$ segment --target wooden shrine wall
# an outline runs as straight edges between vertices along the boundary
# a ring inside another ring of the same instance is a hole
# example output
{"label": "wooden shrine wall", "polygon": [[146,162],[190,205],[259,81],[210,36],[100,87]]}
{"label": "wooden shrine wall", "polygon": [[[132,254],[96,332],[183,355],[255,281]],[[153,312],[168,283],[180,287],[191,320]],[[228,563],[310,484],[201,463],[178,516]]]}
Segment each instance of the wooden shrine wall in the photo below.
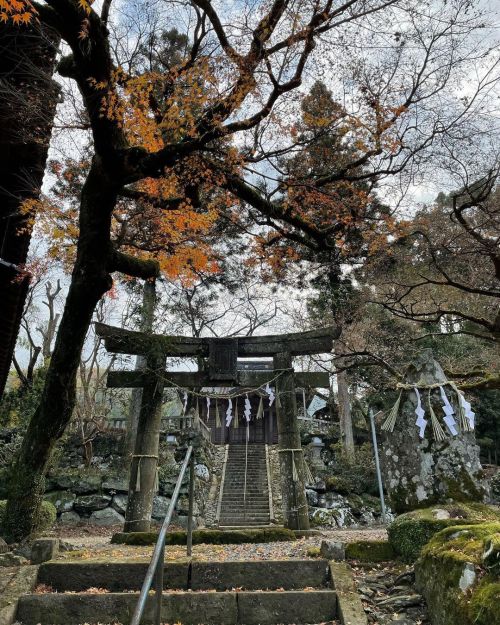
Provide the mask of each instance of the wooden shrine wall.
{"label": "wooden shrine wall", "polygon": [[[201,418],[211,430],[213,444],[245,444],[247,429],[244,413],[244,396],[233,399],[233,420],[228,428],[225,424],[226,412],[228,402],[224,399],[211,400],[209,420],[207,422],[207,412],[205,400],[200,407]],[[260,398],[256,396],[250,396],[252,408],[251,420],[249,424],[249,444],[278,444],[277,420],[274,406],[270,407],[266,396],[263,400],[264,409],[262,418],[256,419]],[[219,415],[221,426],[216,428],[216,414],[215,401],[218,401]],[[234,419],[236,400],[238,404],[238,427],[235,427]]]}

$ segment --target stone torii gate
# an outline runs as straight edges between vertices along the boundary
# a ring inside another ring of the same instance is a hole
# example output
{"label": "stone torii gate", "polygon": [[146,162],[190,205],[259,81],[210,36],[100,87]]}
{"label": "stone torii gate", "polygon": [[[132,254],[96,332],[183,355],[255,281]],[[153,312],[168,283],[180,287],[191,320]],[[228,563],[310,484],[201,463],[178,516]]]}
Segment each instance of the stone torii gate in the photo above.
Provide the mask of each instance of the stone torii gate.
{"label": "stone torii gate", "polygon": [[[143,392],[135,448],[131,463],[129,496],[126,516],[125,531],[149,531],[158,454],[162,398],[164,387],[192,388],[212,387],[222,383],[242,389],[258,388],[273,379],[273,384],[276,388],[276,405],[282,488],[284,526],[293,529],[309,529],[307,500],[305,494],[305,467],[297,418],[296,385],[324,388],[330,386],[328,373],[294,373],[292,357],[330,352],[333,340],[340,334],[336,327],[291,334],[226,338],[215,338],[156,335],[126,330],[103,324],[95,323],[96,333],[103,339],[107,352],[146,356],[146,369],[139,371],[111,371],[108,375],[107,387],[122,388],[142,388]],[[205,369],[197,372],[166,372],[166,357],[182,357],[195,358],[206,363]],[[237,371],[237,357],[267,357],[273,357],[274,371]]]}

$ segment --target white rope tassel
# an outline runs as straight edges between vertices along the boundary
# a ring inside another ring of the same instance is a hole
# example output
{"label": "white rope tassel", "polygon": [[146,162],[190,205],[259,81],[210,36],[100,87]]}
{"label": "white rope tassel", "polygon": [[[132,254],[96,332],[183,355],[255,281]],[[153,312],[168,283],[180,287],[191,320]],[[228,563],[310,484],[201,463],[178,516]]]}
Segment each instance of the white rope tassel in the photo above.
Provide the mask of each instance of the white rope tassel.
{"label": "white rope tassel", "polygon": [[140,457],[138,461],[137,471],[136,480],[136,485],[135,492],[140,492],[141,490],[141,463],[142,457]]}
{"label": "white rope tassel", "polygon": [[446,435],[436,416],[434,411],[432,407],[431,390],[429,388],[428,395],[429,409],[434,436],[436,440],[441,441],[446,440]]}
{"label": "white rope tassel", "polygon": [[263,399],[261,396],[259,403],[256,419],[262,419],[263,417],[264,410],[263,403]]}
{"label": "white rope tassel", "polygon": [[217,399],[215,399],[215,421],[216,427],[221,427],[221,423],[219,409],[219,405]]}
{"label": "white rope tassel", "polygon": [[394,428],[397,418],[401,399],[402,395],[402,390],[399,395],[397,400],[391,409],[387,418],[384,422],[381,427],[382,430],[393,432]]}
{"label": "white rope tassel", "polygon": [[425,411],[422,406],[420,393],[416,386],[414,389],[416,395],[417,401],[417,407],[415,410],[415,414],[417,415],[417,419],[415,423],[419,428],[419,435],[421,439],[423,439],[427,423],[426,419],[424,419]]}
{"label": "white rope tassel", "polygon": [[456,422],[453,416],[454,414],[454,410],[448,399],[444,390],[442,386],[439,387],[441,396],[443,403],[443,410],[445,414],[444,421],[453,437],[454,435],[455,437],[458,433],[456,426]]}
{"label": "white rope tassel", "polygon": [[239,421],[238,406],[238,402],[236,397],[235,400],[235,408],[234,415],[233,426],[234,428],[238,428],[239,426]]}
{"label": "white rope tassel", "polygon": [[470,402],[468,402],[462,392],[456,389],[461,410],[462,418],[462,426],[465,431],[473,431],[475,427],[475,415],[474,411],[472,411]]}

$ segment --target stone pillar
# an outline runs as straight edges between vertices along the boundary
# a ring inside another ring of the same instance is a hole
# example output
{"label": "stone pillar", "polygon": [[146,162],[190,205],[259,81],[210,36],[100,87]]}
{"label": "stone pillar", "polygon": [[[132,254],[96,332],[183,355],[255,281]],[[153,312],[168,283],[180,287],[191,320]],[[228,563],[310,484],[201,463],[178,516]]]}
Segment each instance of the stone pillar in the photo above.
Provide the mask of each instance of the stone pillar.
{"label": "stone pillar", "polygon": [[[415,424],[416,418],[417,396],[414,390],[403,390],[396,423],[392,432],[384,432],[382,447],[383,478],[393,509],[398,513],[449,501],[482,501],[487,493],[479,457],[479,448],[476,444],[474,432],[463,432],[456,413],[458,435],[452,437],[444,422],[443,402],[438,388],[431,390],[431,399],[434,412],[446,434],[446,439],[442,441],[436,440],[433,433],[428,401],[428,390],[420,387],[448,381],[439,363],[433,358],[432,350],[426,348],[407,370],[404,383],[418,386],[427,422],[423,440],[419,436],[419,430]],[[458,413],[456,393],[448,386],[443,386],[449,401]]]}
{"label": "stone pillar", "polygon": [[290,370],[280,376],[277,381],[277,398],[276,402],[280,464],[282,484],[282,496],[284,523],[285,527],[292,529],[309,529],[308,507],[305,491],[305,468],[298,424],[294,377],[291,354],[283,352],[274,355],[274,370]]}

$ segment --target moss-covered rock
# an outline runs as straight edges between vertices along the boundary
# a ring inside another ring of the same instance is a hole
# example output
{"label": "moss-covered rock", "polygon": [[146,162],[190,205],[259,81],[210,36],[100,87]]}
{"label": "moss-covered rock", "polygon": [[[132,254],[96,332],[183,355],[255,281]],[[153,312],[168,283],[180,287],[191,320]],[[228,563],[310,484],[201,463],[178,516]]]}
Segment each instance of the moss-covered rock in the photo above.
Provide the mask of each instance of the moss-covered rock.
{"label": "moss-covered rock", "polygon": [[492,522],[448,527],[435,535],[424,548],[415,566],[417,586],[426,599],[433,625],[500,625],[500,578],[485,567],[484,554],[488,545],[500,535],[500,522]]}
{"label": "moss-covered rock", "polygon": [[463,524],[479,523],[487,521],[500,521],[500,510],[496,507],[478,503],[454,503],[441,505],[437,508],[424,508],[400,515],[388,528],[389,541],[397,554],[406,562],[413,562],[418,558],[423,547],[436,533],[448,527]]}
{"label": "moss-covered rock", "polygon": [[[270,529],[240,530],[215,530],[203,529],[193,531],[193,544],[227,544],[260,543],[284,541],[292,541],[296,539],[294,532],[291,530],[283,528],[268,528]],[[111,542],[115,544],[140,545],[148,545],[155,544],[158,537],[157,532],[133,532],[129,533],[118,533],[113,536]],[[183,531],[175,531],[167,533],[166,544],[175,545],[185,545],[187,541],[187,532]]]}
{"label": "moss-covered rock", "polygon": [[345,549],[346,559],[354,560],[358,560],[362,562],[379,562],[388,561],[395,558],[395,553],[391,544],[387,541],[356,541],[351,543],[346,544]]}
{"label": "moss-covered rock", "polygon": [[[57,514],[55,506],[50,501],[42,501],[38,514],[37,520],[35,524],[34,533],[40,533],[52,527],[56,520]],[[0,529],[2,529],[5,515],[6,505],[7,504],[6,500],[0,500]]]}

